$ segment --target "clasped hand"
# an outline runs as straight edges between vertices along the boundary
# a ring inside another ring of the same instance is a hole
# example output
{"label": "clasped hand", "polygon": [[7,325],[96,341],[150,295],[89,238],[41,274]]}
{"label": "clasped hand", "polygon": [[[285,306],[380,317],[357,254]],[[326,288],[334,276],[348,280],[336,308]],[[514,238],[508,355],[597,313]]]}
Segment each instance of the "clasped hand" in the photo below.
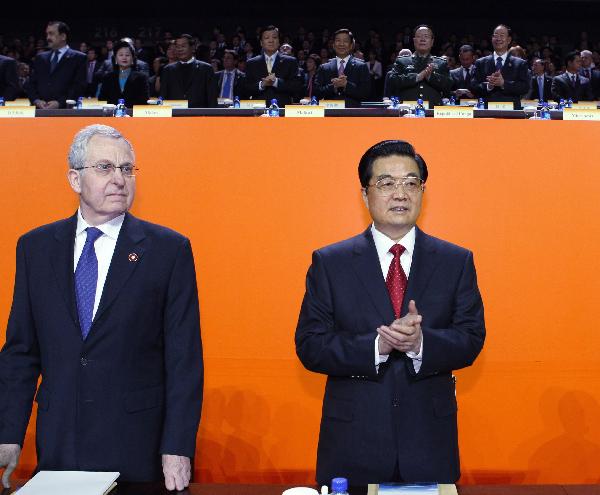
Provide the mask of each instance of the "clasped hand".
{"label": "clasped hand", "polygon": [[403,352],[413,352],[418,353],[420,349],[422,338],[422,332],[421,328],[422,316],[419,314],[414,300],[410,300],[408,306],[408,313],[404,316],[395,320],[388,326],[382,325],[377,330],[379,337],[379,354],[384,355],[390,354],[394,349]]}
{"label": "clasped hand", "polygon": [[433,71],[434,73],[435,65],[431,63],[429,64],[428,64],[426,68],[417,74],[417,82],[419,82],[426,78],[428,81]]}
{"label": "clasped hand", "polygon": [[504,80],[502,75],[500,71],[497,71],[492,74],[491,75],[486,77],[487,82],[491,85],[493,86],[502,87],[504,86]]}
{"label": "clasped hand", "polygon": [[334,88],[345,88],[347,84],[347,76],[343,75],[331,79],[332,85],[333,83]]}
{"label": "clasped hand", "polygon": [[263,78],[262,79],[262,83],[263,87],[269,86],[273,86],[276,80],[276,77],[274,73],[270,73],[267,77]]}

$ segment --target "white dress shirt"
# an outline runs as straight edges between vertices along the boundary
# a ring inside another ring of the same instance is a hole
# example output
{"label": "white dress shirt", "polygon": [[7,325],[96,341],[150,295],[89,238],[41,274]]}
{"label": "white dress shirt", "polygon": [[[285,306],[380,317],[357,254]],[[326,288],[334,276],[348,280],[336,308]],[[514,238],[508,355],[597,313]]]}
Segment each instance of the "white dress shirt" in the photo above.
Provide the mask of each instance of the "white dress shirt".
{"label": "white dress shirt", "polygon": [[[275,65],[276,59],[278,52],[275,52],[270,56],[265,53],[263,54],[264,56],[265,62],[268,66],[269,59],[271,62],[271,69],[272,71]],[[260,80],[258,84],[259,90],[262,91],[264,90],[262,80]],[[273,87],[277,88],[278,84],[278,78],[276,78],[273,84]]]}
{"label": "white dress shirt", "polygon": [[344,71],[346,71],[348,63],[349,60],[351,55],[349,55],[342,59],[341,58],[336,56],[336,64],[338,73],[339,75],[340,63],[343,59],[344,63]]}
{"label": "white dress shirt", "polygon": [[[385,280],[394,257],[389,251],[391,247],[397,243],[402,245],[405,249],[400,258],[400,263],[408,281],[410,275],[416,235],[415,226],[403,237],[397,242],[391,239],[379,231],[372,224],[371,229],[380,264],[382,275]],[[421,346],[418,353],[408,352],[405,354],[412,359],[415,372],[419,372],[422,361],[423,343],[421,339]],[[388,359],[389,355],[380,355],[378,346],[379,340],[379,334],[375,340],[375,365],[377,367]]]}
{"label": "white dress shirt", "polygon": [[[505,65],[508,54],[508,52],[506,52],[502,55],[497,54],[494,50],[493,55],[493,61],[495,66],[498,57],[502,58],[502,68]],[[492,91],[493,90],[495,86],[494,86],[489,83],[487,83],[487,87],[488,91]]]}
{"label": "white dress shirt", "polygon": [[[95,297],[92,319],[93,319],[98,308],[110,265],[114,252],[119,233],[123,223],[125,214],[123,214],[103,224],[95,226],[104,233],[95,241],[94,246],[98,263],[98,276]],[[76,233],[75,238],[73,271],[75,271],[85,243],[87,236],[86,228],[90,227],[83,217],[80,209],[78,213]]]}
{"label": "white dress shirt", "polygon": [[[57,63],[60,62],[60,61],[66,52],[69,48],[69,45],[66,45],[56,51],[58,51],[58,59]],[[51,58],[52,60],[53,53],[52,51]]]}

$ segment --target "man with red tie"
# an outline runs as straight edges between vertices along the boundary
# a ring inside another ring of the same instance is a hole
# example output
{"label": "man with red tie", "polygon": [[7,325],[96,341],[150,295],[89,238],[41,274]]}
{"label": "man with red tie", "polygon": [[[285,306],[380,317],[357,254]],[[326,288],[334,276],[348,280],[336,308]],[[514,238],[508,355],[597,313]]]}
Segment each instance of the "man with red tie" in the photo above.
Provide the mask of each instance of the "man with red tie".
{"label": "man with red tie", "polygon": [[460,477],[457,436],[455,382],[451,371],[471,365],[481,350],[485,336],[483,305],[477,285],[472,252],[426,234],[415,225],[419,216],[428,173],[426,163],[406,141],[389,140],[374,144],[361,158],[358,169],[363,198],[373,222],[364,232],[352,238],[315,251],[307,276],[306,289],[295,337],[297,354],[306,368],[328,376],[323,403],[316,476],[319,484],[328,483],[333,476],[345,476],[353,486],[385,482],[428,482],[453,483]]}
{"label": "man with red tie", "polygon": [[593,60],[592,52],[589,50],[581,50],[581,67],[579,70],[579,74],[584,77],[590,80],[591,86],[594,99],[600,98],[600,71],[595,66]]}

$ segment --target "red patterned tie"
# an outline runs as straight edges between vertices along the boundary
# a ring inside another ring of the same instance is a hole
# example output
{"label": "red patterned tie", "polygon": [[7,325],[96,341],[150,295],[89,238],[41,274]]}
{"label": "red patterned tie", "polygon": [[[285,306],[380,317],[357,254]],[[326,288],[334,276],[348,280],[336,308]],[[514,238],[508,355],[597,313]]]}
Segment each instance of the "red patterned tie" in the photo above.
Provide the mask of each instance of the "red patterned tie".
{"label": "red patterned tie", "polygon": [[399,244],[395,244],[389,250],[394,256],[386,278],[386,283],[392,304],[394,309],[395,317],[399,319],[407,284],[407,278],[400,262],[400,256],[405,251],[405,247]]}

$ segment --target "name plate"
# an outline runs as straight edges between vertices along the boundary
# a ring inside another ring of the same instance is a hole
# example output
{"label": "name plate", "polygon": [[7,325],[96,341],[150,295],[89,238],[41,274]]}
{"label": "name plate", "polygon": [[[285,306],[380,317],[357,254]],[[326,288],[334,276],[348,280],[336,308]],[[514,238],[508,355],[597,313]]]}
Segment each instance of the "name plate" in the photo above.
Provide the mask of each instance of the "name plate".
{"label": "name plate", "polygon": [[[417,101],[415,100],[405,100],[401,103],[405,105],[411,105],[409,106],[414,107],[417,105]],[[430,108],[428,100],[423,100],[423,104],[424,108],[428,109]]]}
{"label": "name plate", "polygon": [[343,100],[320,100],[319,105],[327,109],[345,109],[345,101]]}
{"label": "name plate", "polygon": [[24,118],[35,117],[35,106],[5,106],[0,108],[0,118]]}
{"label": "name plate", "polygon": [[490,101],[487,105],[488,110],[514,110],[514,103],[512,102],[494,102]]}
{"label": "name plate", "polygon": [[169,106],[175,108],[188,108],[188,100],[163,100],[163,105],[161,106]]}
{"label": "name plate", "polygon": [[463,106],[473,106],[477,105],[478,101],[477,99],[469,99],[461,98],[460,101],[460,105]]}
{"label": "name plate", "polygon": [[5,106],[31,106],[31,104],[28,98],[18,98],[14,100],[5,101]]}
{"label": "name plate", "polygon": [[240,100],[240,109],[254,109],[256,108],[261,109],[265,108],[266,104],[264,100]]}
{"label": "name plate", "polygon": [[107,105],[107,101],[98,100],[97,98],[88,98],[90,99],[86,99],[82,100],[82,108],[87,109],[94,109],[103,108],[104,105]]}
{"label": "name plate", "polygon": [[539,102],[537,101],[539,100],[521,100],[521,106],[524,107],[537,107]]}
{"label": "name plate", "polygon": [[473,118],[474,113],[473,111],[473,107],[453,106],[434,106],[434,118]]}
{"label": "name plate", "polygon": [[593,109],[597,109],[597,104],[594,102],[581,102],[577,103],[573,103],[572,106],[573,109],[583,109],[588,110]]}
{"label": "name plate", "polygon": [[600,110],[596,109],[565,108],[563,111],[563,120],[587,120],[596,121],[600,120]]}
{"label": "name plate", "polygon": [[285,117],[304,117],[308,118],[317,117],[325,117],[325,107],[320,105],[286,105],[285,110]]}
{"label": "name plate", "polygon": [[173,107],[169,106],[161,105],[133,105],[133,117],[171,117],[172,113]]}

